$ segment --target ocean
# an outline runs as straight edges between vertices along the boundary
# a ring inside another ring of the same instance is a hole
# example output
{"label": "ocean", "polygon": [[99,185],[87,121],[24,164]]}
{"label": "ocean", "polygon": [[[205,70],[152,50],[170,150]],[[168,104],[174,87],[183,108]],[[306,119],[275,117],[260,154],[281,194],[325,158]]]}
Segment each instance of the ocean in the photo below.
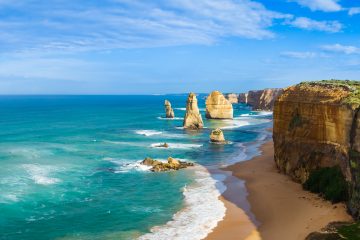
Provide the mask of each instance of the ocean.
{"label": "ocean", "polygon": [[[182,122],[185,111],[187,94],[176,95],[120,96],[0,96],[0,239],[4,240],[93,239],[200,239],[206,236],[224,216],[226,208],[218,198],[224,188],[221,174],[210,174],[208,170],[220,168],[236,162],[246,160],[257,154],[259,145],[270,138],[271,134],[265,130],[272,126],[272,114],[267,112],[256,112],[244,104],[234,104],[234,120],[206,120],[205,115],[205,94],[198,95],[200,111],[203,117],[205,128],[199,131],[187,131],[182,128]],[[155,173],[139,164],[146,156],[165,161],[169,156],[185,161],[197,163],[195,167],[178,171]],[[208,141],[211,130],[217,127],[223,128],[225,138],[231,143],[224,145],[213,144]],[[164,119],[164,99],[170,100],[175,112],[175,120]],[[154,147],[157,143],[169,143],[169,148],[161,149]]]}

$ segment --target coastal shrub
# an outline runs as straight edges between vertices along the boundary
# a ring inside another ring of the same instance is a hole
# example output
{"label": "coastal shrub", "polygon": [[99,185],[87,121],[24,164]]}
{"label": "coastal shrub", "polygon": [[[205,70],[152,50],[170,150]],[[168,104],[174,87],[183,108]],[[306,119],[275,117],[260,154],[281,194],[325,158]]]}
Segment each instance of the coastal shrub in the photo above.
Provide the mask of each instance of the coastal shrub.
{"label": "coastal shrub", "polygon": [[360,223],[359,222],[352,224],[348,225],[340,226],[337,230],[339,234],[344,238],[342,239],[356,240],[360,240]]}
{"label": "coastal shrub", "polygon": [[336,166],[334,167],[329,167],[317,169],[312,171],[309,176],[308,180],[303,184],[303,188],[310,191],[314,193],[318,193],[326,199],[334,203],[348,200],[348,185],[341,171],[340,167]]}
{"label": "coastal shrub", "polygon": [[317,85],[342,87],[346,88],[350,90],[350,94],[344,100],[343,98],[343,102],[348,104],[353,105],[356,107],[360,106],[360,81],[352,80],[340,80],[333,79],[329,80],[315,81],[303,82],[299,84],[306,85]]}
{"label": "coastal shrub", "polygon": [[292,130],[297,127],[301,127],[302,123],[302,119],[299,113],[296,113],[292,118],[290,123],[289,124],[289,130]]}

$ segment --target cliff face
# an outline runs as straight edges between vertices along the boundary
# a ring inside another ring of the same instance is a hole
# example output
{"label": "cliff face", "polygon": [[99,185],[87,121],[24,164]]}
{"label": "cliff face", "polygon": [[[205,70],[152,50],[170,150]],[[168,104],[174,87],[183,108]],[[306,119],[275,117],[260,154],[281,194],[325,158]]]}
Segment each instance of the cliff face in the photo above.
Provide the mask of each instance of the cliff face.
{"label": "cliff face", "polygon": [[224,96],[221,92],[217,91],[214,91],[207,97],[206,102],[206,118],[213,119],[232,119],[233,117],[233,109],[232,105]]}
{"label": "cliff face", "polygon": [[203,128],[203,123],[201,115],[199,111],[196,95],[194,93],[190,93],[187,99],[186,109],[186,113],[184,118],[183,125],[184,128],[195,129]]}
{"label": "cliff face", "polygon": [[277,98],[283,91],[283,89],[265,89],[263,90],[249,91],[248,93],[242,94],[239,95],[239,102],[245,103],[248,104],[253,107],[254,110],[266,110],[268,111],[273,109],[274,103]]}
{"label": "cliff face", "polygon": [[348,205],[349,209],[354,216],[358,216],[360,208],[360,132],[359,105],[360,97],[357,96],[360,86],[360,82],[351,82],[351,84],[343,81],[329,81],[323,82],[304,83],[285,89],[275,102],[274,111],[274,119],[273,136],[275,152],[275,162],[280,171],[289,175],[295,180],[302,183],[306,181],[311,171],[317,168],[328,167],[339,165],[346,179],[350,184],[350,199]]}

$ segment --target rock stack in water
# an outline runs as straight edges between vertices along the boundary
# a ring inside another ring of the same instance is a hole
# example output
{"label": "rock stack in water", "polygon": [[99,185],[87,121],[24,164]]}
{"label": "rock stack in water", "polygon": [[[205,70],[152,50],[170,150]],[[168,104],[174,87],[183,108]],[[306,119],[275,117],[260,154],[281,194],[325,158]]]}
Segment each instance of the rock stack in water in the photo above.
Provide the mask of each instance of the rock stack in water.
{"label": "rock stack in water", "polygon": [[175,117],[173,109],[172,109],[170,101],[166,100],[165,101],[164,107],[165,105],[166,118],[173,118]]}
{"label": "rock stack in water", "polygon": [[167,163],[162,162],[157,160],[152,159],[148,157],[141,162],[141,164],[151,167],[150,171],[155,172],[159,172],[175,170],[179,170],[183,168],[186,168],[190,166],[194,166],[194,164],[190,162],[184,162],[174,159],[171,157],[169,157]]}
{"label": "rock stack in water", "polygon": [[229,93],[225,95],[226,99],[231,103],[233,103],[231,104],[237,103],[239,102],[238,95],[235,93]]}
{"label": "rock stack in water", "polygon": [[214,130],[213,129],[210,135],[210,141],[216,143],[224,143],[226,142],[224,136],[224,135],[221,129],[218,128]]}
{"label": "rock stack in water", "polygon": [[224,96],[221,92],[217,91],[214,91],[207,97],[206,102],[206,117],[210,119],[232,119],[233,117],[233,109],[232,105]]}
{"label": "rock stack in water", "polygon": [[193,129],[198,129],[203,128],[203,121],[201,115],[199,111],[196,95],[194,93],[190,93],[187,99],[186,109],[186,113],[184,118],[183,125],[184,128]]}

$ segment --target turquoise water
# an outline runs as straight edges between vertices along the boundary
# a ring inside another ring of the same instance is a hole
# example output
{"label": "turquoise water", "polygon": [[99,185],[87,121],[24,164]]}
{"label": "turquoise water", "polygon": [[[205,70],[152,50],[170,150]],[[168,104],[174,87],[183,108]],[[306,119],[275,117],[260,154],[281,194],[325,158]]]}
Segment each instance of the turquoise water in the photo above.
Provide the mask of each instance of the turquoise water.
{"label": "turquoise water", "polygon": [[[185,203],[183,190],[195,183],[198,175],[194,169],[163,173],[151,173],[137,163],[146,157],[158,159],[166,159],[170,156],[198,163],[209,168],[226,165],[232,161],[244,159],[252,144],[264,139],[264,130],[271,125],[271,116],[262,113],[252,112],[249,107],[241,104],[234,105],[235,119],[226,121],[216,120],[207,121],[204,117],[204,95],[199,96],[199,105],[207,128],[197,132],[188,132],[181,128],[185,105],[186,95],[169,95],[165,96],[0,96],[0,103],[0,228],[0,239],[133,239],[149,232],[153,226],[162,226],[172,219],[174,214],[182,210]],[[222,126],[225,135],[232,143],[224,146],[208,143],[210,129]],[[175,110],[176,119],[168,120],[160,118],[164,115],[163,103],[165,99],[170,100]],[[155,143],[170,143],[170,149],[160,149],[152,147]]]}

